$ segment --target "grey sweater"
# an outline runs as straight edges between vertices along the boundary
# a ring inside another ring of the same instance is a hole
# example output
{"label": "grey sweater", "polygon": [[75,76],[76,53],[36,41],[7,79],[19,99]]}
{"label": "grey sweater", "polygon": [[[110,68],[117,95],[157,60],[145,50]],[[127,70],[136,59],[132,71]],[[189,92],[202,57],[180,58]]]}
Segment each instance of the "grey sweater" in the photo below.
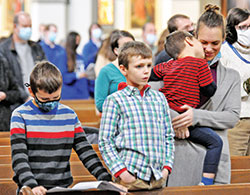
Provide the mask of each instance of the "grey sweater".
{"label": "grey sweater", "polygon": [[[238,72],[232,69],[224,67],[219,61],[217,68],[217,90],[213,97],[204,104],[201,109],[193,109],[194,118],[193,121],[193,126],[205,126],[210,127],[216,131],[221,137],[223,141],[223,148],[217,173],[215,179],[215,183],[222,184],[230,183],[231,171],[229,148],[227,136],[227,129],[233,128],[239,119],[240,113],[241,98],[240,91],[240,77]],[[175,186],[196,185],[201,181],[203,163],[206,150],[205,148],[197,144],[192,143],[187,140],[177,140],[175,143],[176,148],[174,165],[172,174],[170,175],[169,182],[169,186]],[[172,118],[176,116],[176,112],[172,111],[171,114]]]}

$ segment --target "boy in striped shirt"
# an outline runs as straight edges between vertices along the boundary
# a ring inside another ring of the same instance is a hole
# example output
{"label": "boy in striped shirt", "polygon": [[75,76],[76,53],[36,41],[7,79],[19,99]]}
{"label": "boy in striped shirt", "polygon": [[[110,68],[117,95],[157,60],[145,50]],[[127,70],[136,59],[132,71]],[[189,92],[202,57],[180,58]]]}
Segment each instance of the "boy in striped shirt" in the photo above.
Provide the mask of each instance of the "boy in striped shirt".
{"label": "boy in striped shirt", "polygon": [[[166,37],[165,48],[166,51],[173,59],[155,66],[152,71],[150,80],[153,81],[164,80],[164,87],[159,90],[164,93],[168,101],[170,108],[180,113],[184,112],[186,105],[196,108],[200,105],[200,95],[202,95],[206,98],[213,96],[217,88],[207,62],[204,58],[204,52],[201,43],[189,33],[185,31],[175,31]],[[211,185],[215,176],[220,158],[223,143],[220,137],[212,129],[205,127],[189,127],[189,129],[183,129],[183,131],[190,140],[196,143],[199,143],[207,148],[207,153],[205,157],[201,184],[207,185]]]}
{"label": "boy in striped shirt", "polygon": [[174,133],[172,128],[168,104],[163,94],[151,89],[147,83],[152,69],[152,51],[142,42],[133,41],[124,44],[120,51],[118,58],[121,72],[126,77],[127,83],[119,83],[118,91],[107,97],[104,103],[99,136],[99,149],[106,164],[112,173],[116,178],[117,183],[122,184],[130,190],[151,189],[164,187],[169,174],[172,168],[174,156]]}
{"label": "boy in striped shirt", "polygon": [[69,162],[72,149],[73,148],[84,165],[98,180],[102,180],[111,181],[111,176],[103,166],[101,162],[92,147],[87,140],[84,131],[76,114],[73,110],[66,106],[59,103],[62,85],[62,77],[60,72],[56,66],[46,61],[37,63],[30,76],[30,85],[29,89],[30,95],[34,98],[14,110],[11,119],[11,140],[12,162],[12,166],[15,173],[13,179],[17,184],[19,189],[23,186],[29,186],[35,195],[45,194],[48,189],[58,186],[63,187],[67,187],[72,184],[73,180],[70,169],[70,164]]}

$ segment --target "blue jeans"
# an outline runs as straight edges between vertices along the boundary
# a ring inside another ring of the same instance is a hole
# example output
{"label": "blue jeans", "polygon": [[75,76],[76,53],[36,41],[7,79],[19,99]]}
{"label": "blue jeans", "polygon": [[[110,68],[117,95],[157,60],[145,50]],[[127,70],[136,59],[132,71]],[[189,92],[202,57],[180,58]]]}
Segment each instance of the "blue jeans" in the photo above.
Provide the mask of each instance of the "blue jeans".
{"label": "blue jeans", "polygon": [[203,171],[203,173],[216,173],[220,158],[223,144],[223,142],[219,135],[210,128],[206,127],[192,127],[190,128],[189,129],[190,133],[190,137],[188,139],[193,142],[196,143],[203,145],[205,148],[206,146],[207,151],[204,162]]}

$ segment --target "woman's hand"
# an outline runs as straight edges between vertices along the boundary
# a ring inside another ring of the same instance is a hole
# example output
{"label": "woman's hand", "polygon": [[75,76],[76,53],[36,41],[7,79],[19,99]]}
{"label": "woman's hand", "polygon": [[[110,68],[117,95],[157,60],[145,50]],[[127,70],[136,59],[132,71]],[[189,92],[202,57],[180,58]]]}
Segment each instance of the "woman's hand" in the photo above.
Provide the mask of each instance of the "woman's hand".
{"label": "woman's hand", "polygon": [[181,108],[186,110],[185,112],[174,118],[173,117],[172,124],[174,129],[177,130],[179,128],[186,128],[192,125],[193,119],[193,108],[187,105],[183,105]]}
{"label": "woman's hand", "polygon": [[179,138],[180,139],[185,139],[189,137],[190,136],[189,129],[185,127],[184,128],[180,128],[174,129],[175,133],[175,137]]}

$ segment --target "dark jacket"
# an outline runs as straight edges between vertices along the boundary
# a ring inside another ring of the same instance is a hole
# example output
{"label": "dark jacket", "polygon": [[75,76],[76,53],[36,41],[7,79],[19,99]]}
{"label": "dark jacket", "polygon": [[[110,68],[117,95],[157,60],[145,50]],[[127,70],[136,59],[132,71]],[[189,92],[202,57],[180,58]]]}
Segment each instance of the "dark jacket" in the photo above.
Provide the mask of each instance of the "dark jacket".
{"label": "dark jacket", "polygon": [[1,118],[0,127],[0,131],[9,131],[10,127],[9,128],[10,123],[11,111],[11,105],[15,104],[18,100],[20,97],[20,93],[18,89],[18,85],[16,81],[12,71],[8,65],[8,64],[6,60],[0,53],[0,91],[5,93],[6,94],[6,98],[4,100],[0,101],[0,120]]}
{"label": "dark jacket", "polygon": [[[19,58],[17,52],[15,48],[15,45],[13,41],[12,34],[10,37],[0,43],[0,51],[7,60],[8,64],[12,69],[15,77],[18,83],[20,94],[21,92],[21,95],[18,101],[19,105],[25,102],[29,95],[25,90],[24,88],[24,84],[22,76],[22,68],[19,62]],[[39,61],[46,60],[45,54],[44,53],[41,47],[38,43],[32,41],[28,41],[29,46],[31,47],[32,55],[34,62],[34,64]]]}

